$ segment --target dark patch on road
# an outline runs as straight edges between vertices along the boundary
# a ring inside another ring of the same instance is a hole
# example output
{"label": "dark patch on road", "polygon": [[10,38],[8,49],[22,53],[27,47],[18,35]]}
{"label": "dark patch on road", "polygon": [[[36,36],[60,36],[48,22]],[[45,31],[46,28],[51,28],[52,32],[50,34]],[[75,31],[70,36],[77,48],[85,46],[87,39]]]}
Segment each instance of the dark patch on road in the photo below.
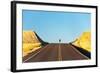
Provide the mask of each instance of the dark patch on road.
{"label": "dark patch on road", "polygon": [[79,51],[90,59],[91,59],[91,53],[84,49],[76,46],[70,43],[70,45],[71,45],[77,49]]}

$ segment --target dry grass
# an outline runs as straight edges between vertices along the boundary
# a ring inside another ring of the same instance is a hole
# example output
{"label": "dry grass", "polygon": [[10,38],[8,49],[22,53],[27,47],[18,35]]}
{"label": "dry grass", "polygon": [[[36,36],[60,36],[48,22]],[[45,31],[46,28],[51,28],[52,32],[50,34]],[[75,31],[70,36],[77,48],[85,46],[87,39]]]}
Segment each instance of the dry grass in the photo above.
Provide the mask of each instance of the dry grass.
{"label": "dry grass", "polygon": [[23,31],[23,56],[25,56],[34,51],[40,48],[41,48],[41,43],[38,39],[35,33],[36,32],[34,32],[30,30],[31,31]]}
{"label": "dry grass", "polygon": [[23,31],[23,43],[40,43],[40,42],[37,37],[35,33],[36,32],[30,31]]}
{"label": "dry grass", "polygon": [[25,56],[34,51],[40,48],[41,48],[41,43],[34,43],[36,44],[30,43],[23,43],[23,56]]}
{"label": "dry grass", "polygon": [[74,45],[82,48],[90,52],[91,52],[91,32],[85,32],[73,43],[72,44]]}

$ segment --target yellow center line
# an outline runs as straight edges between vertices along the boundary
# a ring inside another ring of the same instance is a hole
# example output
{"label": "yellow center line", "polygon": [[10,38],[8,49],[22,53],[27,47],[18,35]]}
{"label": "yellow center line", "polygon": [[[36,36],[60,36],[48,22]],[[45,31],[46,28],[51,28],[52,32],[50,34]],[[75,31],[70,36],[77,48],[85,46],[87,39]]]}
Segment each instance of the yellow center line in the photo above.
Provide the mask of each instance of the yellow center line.
{"label": "yellow center line", "polygon": [[60,44],[59,43],[58,52],[58,60],[61,61],[62,59],[61,48]]}

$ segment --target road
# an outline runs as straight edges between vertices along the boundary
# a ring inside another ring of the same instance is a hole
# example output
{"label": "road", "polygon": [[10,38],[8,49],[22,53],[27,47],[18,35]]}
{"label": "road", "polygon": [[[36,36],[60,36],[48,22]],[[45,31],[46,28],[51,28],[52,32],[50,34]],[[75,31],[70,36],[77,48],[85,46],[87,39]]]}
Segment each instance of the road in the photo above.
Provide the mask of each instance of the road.
{"label": "road", "polygon": [[60,43],[56,44],[51,43],[53,44],[49,44],[41,48],[36,51],[31,53],[23,58],[23,62],[43,62],[47,61],[45,62],[50,61],[58,61],[73,60],[81,60],[88,59],[88,57],[84,55],[80,52],[73,46],[70,44],[64,44]]}

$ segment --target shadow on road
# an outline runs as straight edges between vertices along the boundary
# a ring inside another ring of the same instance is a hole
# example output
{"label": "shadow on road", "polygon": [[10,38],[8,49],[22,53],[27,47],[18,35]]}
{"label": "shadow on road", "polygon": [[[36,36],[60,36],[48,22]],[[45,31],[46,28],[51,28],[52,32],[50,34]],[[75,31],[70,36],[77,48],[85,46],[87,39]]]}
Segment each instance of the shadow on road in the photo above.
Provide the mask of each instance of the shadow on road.
{"label": "shadow on road", "polygon": [[76,46],[70,43],[70,45],[71,45],[77,49],[79,51],[90,59],[91,59],[91,53],[82,48]]}

